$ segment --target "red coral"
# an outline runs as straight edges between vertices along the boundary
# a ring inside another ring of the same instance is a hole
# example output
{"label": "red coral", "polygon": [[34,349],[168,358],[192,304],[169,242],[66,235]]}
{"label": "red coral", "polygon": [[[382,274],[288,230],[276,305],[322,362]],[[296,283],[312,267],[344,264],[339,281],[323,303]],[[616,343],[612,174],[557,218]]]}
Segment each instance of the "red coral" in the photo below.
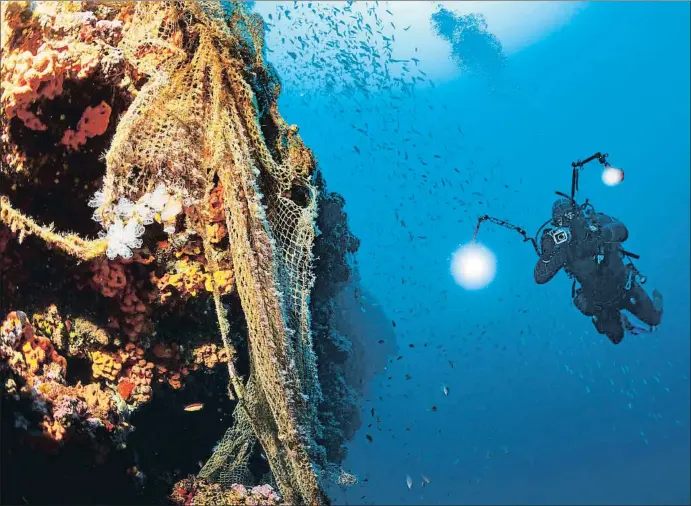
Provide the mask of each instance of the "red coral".
{"label": "red coral", "polygon": [[128,380],[122,379],[118,385],[118,392],[121,397],[126,401],[129,399],[132,392],[135,387],[134,383]]}
{"label": "red coral", "polygon": [[82,116],[78,124],[76,131],[70,129],[66,130],[62,138],[61,143],[74,150],[78,150],[80,146],[86,143],[87,139],[104,134],[107,130],[112,109],[106,102],[101,102],[97,107],[87,107]]}
{"label": "red coral", "polygon": [[[133,261],[99,259],[91,263],[92,275],[90,281],[91,287],[97,290],[103,295],[118,301],[119,305],[119,314],[109,316],[108,327],[120,330],[132,340],[137,340],[140,335],[150,330],[152,325],[150,316],[151,312],[149,304],[155,295],[152,291],[148,289],[142,281],[136,282],[125,266]],[[138,258],[136,262],[145,265],[151,263],[151,256]]]}
{"label": "red coral", "polygon": [[127,283],[127,277],[125,273],[125,269],[121,262],[117,261],[112,261],[105,259],[99,259],[91,263],[91,271],[93,275],[91,279],[91,286],[97,290],[103,295],[107,297],[114,297],[122,292]]}

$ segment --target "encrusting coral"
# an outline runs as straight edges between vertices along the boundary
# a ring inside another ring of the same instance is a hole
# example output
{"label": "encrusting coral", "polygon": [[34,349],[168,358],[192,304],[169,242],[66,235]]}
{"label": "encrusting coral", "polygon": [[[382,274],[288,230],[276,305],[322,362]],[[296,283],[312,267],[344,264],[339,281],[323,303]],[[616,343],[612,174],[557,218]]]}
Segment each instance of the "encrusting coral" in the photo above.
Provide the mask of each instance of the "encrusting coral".
{"label": "encrusting coral", "polygon": [[[102,426],[111,432],[118,428],[118,422],[126,423],[132,410],[151,399],[154,383],[165,383],[176,389],[181,388],[183,379],[193,370],[203,367],[212,368],[228,359],[227,353],[212,344],[202,345],[183,356],[178,345],[153,344],[149,352],[130,341],[119,351],[105,351],[108,342],[97,339],[81,340],[81,350],[65,346],[66,356],[80,355],[89,357],[92,383],[67,383],[68,361],[55,348],[52,340],[63,340],[65,332],[72,333],[73,323],[62,319],[56,306],[52,305],[45,312],[34,314],[30,320],[21,310],[10,313],[0,326],[0,357],[5,365],[4,373],[9,373],[14,395],[31,399],[44,418],[40,425],[45,436],[57,442],[63,442],[69,434],[69,427],[80,421],[91,429]],[[84,320],[76,320],[83,322],[76,326],[86,326],[90,334],[98,336],[102,331]],[[80,416],[65,417],[66,405],[84,406],[74,412]],[[58,425],[71,422],[61,429]],[[31,322],[35,322],[37,332]],[[17,383],[22,387],[16,390]]]}
{"label": "encrusting coral", "polygon": [[91,359],[92,361],[92,375],[94,379],[103,378],[110,381],[115,381],[122,368],[122,366],[117,355],[113,353],[108,353],[97,350],[92,353]]}
{"label": "encrusting coral", "polygon": [[59,444],[63,443],[75,434],[74,429],[79,425],[95,438],[94,430],[103,426],[110,432],[122,429],[122,425],[116,427],[117,423],[125,421],[126,413],[118,413],[111,395],[97,383],[84,386],[79,382],[74,385],[66,385],[67,361],[62,355],[58,354],[49,338],[36,335],[28,317],[22,311],[16,311],[9,314],[3,323],[0,332],[0,354],[6,362],[14,384],[19,380],[22,386],[16,392],[19,397],[26,396],[31,400],[35,410],[40,416],[38,428],[47,439]]}

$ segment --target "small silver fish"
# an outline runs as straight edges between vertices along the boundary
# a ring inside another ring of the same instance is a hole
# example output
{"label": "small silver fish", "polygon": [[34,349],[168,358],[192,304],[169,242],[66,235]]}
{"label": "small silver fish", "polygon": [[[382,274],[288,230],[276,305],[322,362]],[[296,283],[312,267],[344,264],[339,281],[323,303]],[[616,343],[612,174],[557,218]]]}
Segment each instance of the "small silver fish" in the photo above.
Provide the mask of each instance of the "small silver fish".
{"label": "small silver fish", "polygon": [[412,479],[408,474],[406,477],[406,483],[408,488],[411,489],[412,489],[413,483]]}
{"label": "small silver fish", "polygon": [[430,480],[426,475],[422,474],[422,478],[421,487],[423,487],[423,488],[428,484],[430,483]]}
{"label": "small silver fish", "polygon": [[449,393],[449,389],[446,385],[442,385],[442,391],[446,397]]}

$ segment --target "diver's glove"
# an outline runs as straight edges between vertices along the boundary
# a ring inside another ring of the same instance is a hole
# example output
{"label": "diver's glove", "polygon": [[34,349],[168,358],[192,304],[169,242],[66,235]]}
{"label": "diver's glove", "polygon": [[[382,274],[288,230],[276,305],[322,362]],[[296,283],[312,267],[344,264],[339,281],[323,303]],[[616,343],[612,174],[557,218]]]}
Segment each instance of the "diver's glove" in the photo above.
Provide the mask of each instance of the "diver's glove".
{"label": "diver's glove", "polygon": [[[545,262],[549,262],[556,253],[560,245],[564,243],[563,230],[565,229],[546,229],[543,233],[541,240],[541,259]],[[559,239],[560,240],[555,240],[555,236]]]}
{"label": "diver's glove", "polygon": [[545,230],[541,238],[541,242],[540,246],[541,252],[541,258],[543,261],[547,261],[553,256],[554,252],[556,246],[550,235],[548,230]]}

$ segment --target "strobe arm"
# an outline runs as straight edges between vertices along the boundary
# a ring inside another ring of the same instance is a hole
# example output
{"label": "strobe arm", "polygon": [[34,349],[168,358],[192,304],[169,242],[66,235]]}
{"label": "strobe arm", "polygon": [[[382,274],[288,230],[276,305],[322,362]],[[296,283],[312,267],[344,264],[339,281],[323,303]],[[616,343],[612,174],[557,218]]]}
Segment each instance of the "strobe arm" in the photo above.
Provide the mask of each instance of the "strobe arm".
{"label": "strobe arm", "polygon": [[597,159],[600,163],[604,165],[607,163],[606,159],[609,155],[607,153],[603,154],[600,152],[598,152],[583,160],[579,160],[571,163],[573,168],[582,168],[586,164],[592,161]]}
{"label": "strobe arm", "polygon": [[575,194],[579,187],[578,184],[579,171],[583,168],[584,165],[594,160],[596,160],[604,166],[608,166],[607,157],[610,156],[606,153],[598,152],[594,154],[583,160],[577,160],[571,164],[573,169],[572,172],[571,199],[573,202],[575,199]]}
{"label": "strobe arm", "polygon": [[473,237],[473,242],[475,241],[479,231],[481,225],[485,220],[498,225],[515,231],[519,233],[523,238],[523,242],[531,242],[538,256],[540,255],[540,251],[537,244],[536,240],[533,238],[528,236],[527,232],[522,228],[512,224],[507,221],[492,217],[488,215],[485,215],[478,218],[478,223],[477,223]]}

